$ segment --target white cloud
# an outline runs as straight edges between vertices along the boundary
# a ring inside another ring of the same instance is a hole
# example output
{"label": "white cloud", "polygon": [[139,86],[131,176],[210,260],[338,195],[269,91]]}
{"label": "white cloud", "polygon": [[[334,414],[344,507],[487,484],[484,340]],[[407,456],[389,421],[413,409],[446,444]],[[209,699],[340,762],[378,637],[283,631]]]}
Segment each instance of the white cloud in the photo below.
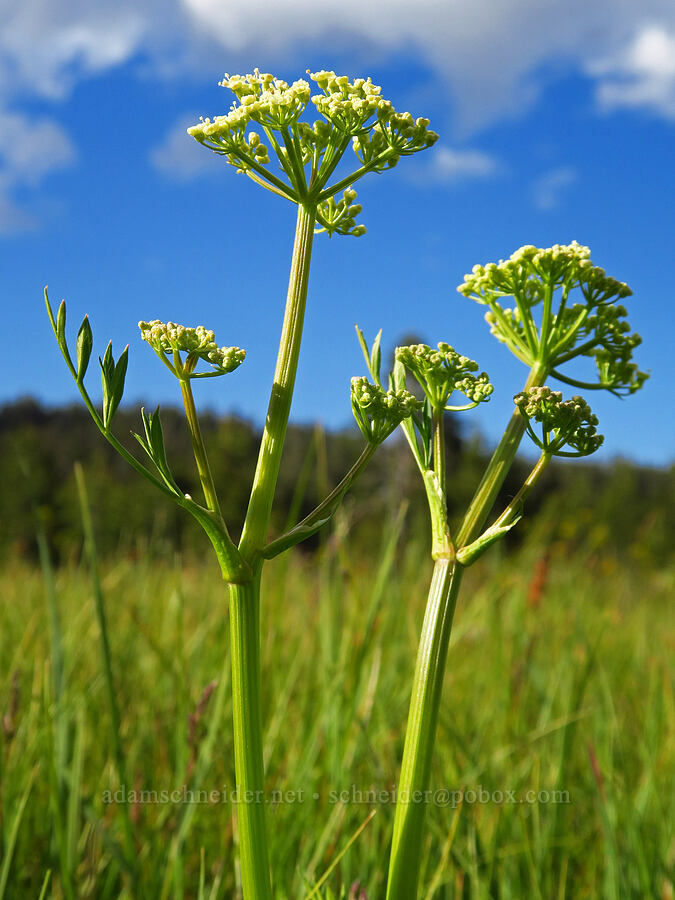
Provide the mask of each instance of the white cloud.
{"label": "white cloud", "polygon": [[0,232],[7,233],[26,230],[35,226],[34,218],[18,205],[13,196],[17,189],[36,186],[50,173],[70,165],[74,162],[76,154],[71,141],[63,129],[55,122],[47,118],[33,118],[14,112],[0,111]]}
{"label": "white cloud", "polygon": [[[78,78],[110,68],[134,58],[150,59],[157,73],[176,76],[185,65],[210,70],[219,63],[224,69],[233,55],[270,65],[286,61],[301,46],[326,45],[351,54],[418,57],[440,78],[439,90],[447,90],[457,128],[465,134],[502,117],[524,114],[535,101],[555,65],[558,74],[561,64],[599,78],[604,103],[617,105],[613,72],[634,86],[629,102],[669,110],[658,98],[672,83],[672,35],[675,31],[675,7],[671,0],[568,0],[563,8],[556,0],[376,0],[321,0],[177,0],[23,0],[4,11],[0,38],[0,95],[19,90],[54,97],[64,95]],[[596,68],[604,62],[612,65],[603,72]]]}
{"label": "white cloud", "polygon": [[152,150],[150,156],[152,164],[161,172],[171,178],[181,181],[189,181],[200,176],[222,172],[223,160],[218,158],[217,154],[208,151],[187,135],[186,130],[189,125],[195,124],[194,116],[187,116],[180,119],[167,133],[162,143]]}
{"label": "white cloud", "polygon": [[566,166],[553,169],[545,173],[536,180],[533,186],[533,197],[535,205],[540,209],[545,211],[550,210],[559,205],[563,192],[578,180],[578,172],[572,167]]}
{"label": "white cloud", "polygon": [[434,149],[433,153],[419,163],[417,170],[419,179],[440,183],[454,183],[470,179],[490,177],[498,171],[499,165],[493,157],[485,153],[474,150],[457,150],[438,144]]}
{"label": "white cloud", "polygon": [[107,0],[91,2],[84,0],[25,0],[11,6],[4,12],[0,40],[0,62],[6,78],[0,80],[0,93],[7,95],[10,83],[13,90],[51,98],[63,97],[81,77],[124,63],[139,49],[151,30],[151,24],[142,13],[128,3],[113,4]]}
{"label": "white cloud", "polygon": [[589,64],[589,72],[598,77],[597,98],[602,107],[609,110],[620,108],[645,108],[668,118],[675,119],[675,29],[671,32],[661,27],[651,25],[644,28],[637,34],[625,53]]}
{"label": "white cloud", "polygon": [[[597,81],[598,100],[605,108],[642,107],[675,119],[675,5],[669,0],[568,0],[562,7],[557,0],[376,0],[364,4],[363,0],[265,0],[24,0],[3,6],[0,16],[0,110],[19,108],[24,98],[58,102],[85,78],[135,60],[158,79],[175,78],[186,72],[217,74],[234,64],[273,66],[287,63],[313,46],[330,48],[330,56],[389,61],[401,56],[421,61],[451,118],[456,138],[474,133],[497,120],[527,114],[548,81],[567,72],[584,72]],[[438,165],[446,178],[486,175],[491,162],[474,151],[449,151]],[[169,134],[163,156],[156,150],[155,164],[168,170],[171,153],[180,177],[189,177],[208,164],[203,153],[197,163]],[[39,155],[32,158],[33,177],[22,170],[23,185],[46,176]]]}
{"label": "white cloud", "polygon": [[670,0],[585,0],[568,0],[562,8],[557,0],[436,0],[372,0],[368,5],[359,0],[278,0],[273,4],[266,0],[183,0],[186,12],[197,27],[232,51],[263,51],[267,57],[282,54],[295,45],[330,38],[353,49],[355,37],[381,52],[415,54],[442,78],[454,108],[454,121],[460,133],[467,134],[499,118],[526,113],[539,95],[551,65],[584,70],[600,56],[617,56],[649,20],[675,26],[675,8]]}

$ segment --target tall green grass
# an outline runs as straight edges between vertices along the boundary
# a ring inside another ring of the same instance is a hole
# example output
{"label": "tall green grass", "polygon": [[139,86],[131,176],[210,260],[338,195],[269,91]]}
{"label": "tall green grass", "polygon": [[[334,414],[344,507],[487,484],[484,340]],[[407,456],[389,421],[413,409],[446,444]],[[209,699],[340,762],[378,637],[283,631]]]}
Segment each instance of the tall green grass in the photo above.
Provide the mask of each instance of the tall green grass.
{"label": "tall green grass", "polygon": [[[669,575],[633,571],[599,555],[576,561],[562,546],[551,548],[549,565],[541,564],[544,551],[532,545],[514,559],[494,554],[469,573],[453,631],[432,787],[457,793],[430,804],[421,895],[428,900],[671,897],[672,834],[673,698],[665,623]],[[237,898],[236,819],[233,803],[129,802],[130,842],[124,803],[104,803],[104,793],[119,790],[120,772],[127,771],[127,791],[234,790],[229,661],[221,657],[228,617],[216,565],[122,559],[98,565],[90,547],[89,557],[53,572],[45,552],[42,572],[15,561],[3,569],[0,617],[1,814],[0,898]],[[429,572],[419,570],[419,549],[398,540],[403,519],[394,517],[384,530],[378,566],[349,552],[344,519],[312,560],[300,555],[270,564],[262,598],[265,747],[274,892],[280,898],[382,896],[399,766],[414,656]],[[499,802],[499,791],[523,799],[527,790],[567,793],[568,802]],[[120,762],[108,690],[113,683],[119,712]],[[103,621],[110,645],[110,672],[101,656]]]}

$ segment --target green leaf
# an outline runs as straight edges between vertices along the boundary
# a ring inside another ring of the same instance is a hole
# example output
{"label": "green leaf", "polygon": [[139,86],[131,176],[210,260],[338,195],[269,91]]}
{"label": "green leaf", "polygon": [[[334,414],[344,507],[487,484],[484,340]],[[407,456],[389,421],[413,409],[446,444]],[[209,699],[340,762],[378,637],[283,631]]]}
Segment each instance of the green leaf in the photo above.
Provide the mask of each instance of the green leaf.
{"label": "green leaf", "polygon": [[363,333],[359,327],[355,323],[355,328],[357,336],[367,367],[370,369],[370,356],[365,339]]}
{"label": "green leaf", "polygon": [[512,529],[522,519],[522,513],[520,513],[509,523],[502,526],[494,525],[488,528],[485,532],[469,545],[461,548],[457,551],[457,559],[463,566],[469,566],[474,562],[493,544],[500,539]]}
{"label": "green leaf", "polygon": [[56,329],[57,340],[61,348],[66,347],[65,327],[66,325],[66,307],[65,300],[62,300],[59,306],[57,314]]}
{"label": "green leaf", "polygon": [[423,445],[425,466],[429,468],[431,467],[433,451],[433,411],[429,399],[425,396],[421,425],[418,429]]}
{"label": "green leaf", "polygon": [[109,342],[102,360],[99,356],[99,363],[101,368],[102,378],[102,397],[103,419],[104,427],[108,427],[108,411],[112,389],[112,380],[114,372],[114,362],[112,354],[112,342]]}
{"label": "green leaf", "polygon": [[155,458],[161,471],[170,475],[170,472],[166,455],[163,432],[160,415],[159,405],[149,419],[150,429],[150,442],[153,452]]}
{"label": "green leaf", "polygon": [[127,345],[118,360],[114,368],[110,381],[110,395],[107,413],[107,421],[110,423],[122,399],[128,362],[128,345]]}
{"label": "green leaf", "polygon": [[88,316],[85,317],[78,332],[76,345],[77,367],[77,381],[82,382],[88,366],[93,346],[93,336]]}
{"label": "green leaf", "polygon": [[398,360],[396,360],[393,367],[391,375],[392,388],[398,391],[406,388],[406,373],[404,365]]}
{"label": "green leaf", "polygon": [[176,483],[167,461],[163,433],[158,406],[154,413],[146,414],[145,409],[140,409],[145,433],[145,438],[133,431],[132,434],[156,467],[166,485],[176,493],[182,496],[182,492]]}
{"label": "green leaf", "polygon": [[382,329],[380,329],[373,343],[370,355],[370,371],[372,376],[379,385],[380,382],[381,358],[381,348],[380,348],[382,333]]}

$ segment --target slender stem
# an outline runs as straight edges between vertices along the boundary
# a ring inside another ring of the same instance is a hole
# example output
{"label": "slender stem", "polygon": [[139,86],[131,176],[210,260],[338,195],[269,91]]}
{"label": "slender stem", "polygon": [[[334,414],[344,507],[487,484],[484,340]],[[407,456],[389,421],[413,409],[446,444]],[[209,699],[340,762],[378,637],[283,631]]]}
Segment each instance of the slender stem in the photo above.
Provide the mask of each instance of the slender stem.
{"label": "slender stem", "polygon": [[[315,184],[313,186],[313,192],[320,190],[326,186],[328,180],[339,163],[351,140],[349,136],[343,136],[335,146],[331,140],[320,166]],[[340,184],[321,191],[317,198],[317,202],[327,199],[340,189]],[[358,169],[361,175],[366,173]]]}
{"label": "slender stem", "polygon": [[513,353],[521,360],[529,364],[532,357],[530,348],[513,329],[509,323],[502,308],[495,302],[488,302],[491,311],[495,316],[502,327],[502,335],[505,341]]}
{"label": "slender stem", "polygon": [[563,335],[550,351],[548,355],[549,359],[557,361],[557,357],[566,347],[570,346],[579,330],[590,314],[590,310],[588,306],[582,309],[574,323]]}
{"label": "slender stem", "polygon": [[370,443],[366,445],[359,457],[349,471],[340,482],[312,512],[307,515],[303,520],[263,548],[262,554],[265,559],[271,559],[315,533],[333,516],[344,496],[361,473],[372,457],[378,445]]}
{"label": "slender stem", "polygon": [[189,378],[180,378],[180,384],[193,451],[207,506],[212,511],[222,517],[219,503],[201,431]]}
{"label": "slender stem", "polygon": [[259,616],[260,594],[260,565],[252,580],[244,584],[229,584],[234,748],[236,782],[238,801],[237,808],[243,896],[248,900],[272,900],[265,820],[264,768],[260,695],[261,687]]}
{"label": "slender stem", "polygon": [[569,351],[555,358],[555,365],[559,366],[578,356],[583,354],[587,351],[592,349],[599,344],[598,338],[594,337]]}
{"label": "slender stem", "polygon": [[440,559],[435,562],[417,657],[397,799],[386,896],[387,900],[413,900],[416,896],[425,810],[425,794],[429,786],[431,765],[449,641],[455,605],[463,570],[461,566],[447,559]]}
{"label": "slender stem", "polygon": [[551,454],[544,452],[540,457],[520,489],[503,512],[491,527],[498,528],[508,525],[516,514],[527,496],[539,479],[541,475],[551,460]]}
{"label": "slender stem", "polygon": [[[526,427],[525,420],[518,410],[514,410],[503,436],[491,459],[463,520],[457,538],[456,545],[460,548],[471,543],[478,535],[492,507],[503,482],[514,460]],[[537,362],[531,369],[524,389],[543,385],[548,375],[547,368]]]}
{"label": "slender stem", "polygon": [[539,352],[538,357],[540,361],[546,357],[547,353],[547,346],[549,338],[551,326],[552,307],[554,288],[550,282],[546,284],[541,323],[539,343]]}
{"label": "slender stem", "polygon": [[251,568],[241,555],[232,541],[222,515],[197,415],[189,377],[179,378],[194,455],[207,506],[206,510],[200,507],[189,498],[180,502],[187,503],[187,509],[202,525],[213,545],[220,563],[223,577],[229,583],[239,583],[250,580],[252,576]]}
{"label": "slender stem", "polygon": [[444,422],[444,407],[442,406],[433,410],[433,458],[434,470],[437,476],[443,495],[446,493],[446,470],[445,447]]}
{"label": "slender stem", "polygon": [[531,312],[525,301],[516,290],[514,297],[523,325],[528,345],[533,359],[537,357],[539,346],[536,334],[536,330],[533,323]]}
{"label": "slender stem", "polygon": [[308,284],[316,209],[299,205],[286,307],[272,391],[250,499],[240,544],[240,549],[245,558],[252,558],[263,546],[266,540],[270,516],[290,410],[300,349]]}

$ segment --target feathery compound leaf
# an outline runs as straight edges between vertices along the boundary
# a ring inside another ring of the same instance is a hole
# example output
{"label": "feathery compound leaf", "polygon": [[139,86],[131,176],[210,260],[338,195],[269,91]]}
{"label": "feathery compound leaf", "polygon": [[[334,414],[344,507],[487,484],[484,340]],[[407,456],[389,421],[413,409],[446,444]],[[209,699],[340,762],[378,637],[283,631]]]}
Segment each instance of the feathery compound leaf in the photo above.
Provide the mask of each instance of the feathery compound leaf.
{"label": "feathery compound leaf", "polygon": [[76,345],[77,367],[77,381],[81,383],[83,380],[87,370],[93,346],[93,336],[88,316],[85,316],[78,332]]}

